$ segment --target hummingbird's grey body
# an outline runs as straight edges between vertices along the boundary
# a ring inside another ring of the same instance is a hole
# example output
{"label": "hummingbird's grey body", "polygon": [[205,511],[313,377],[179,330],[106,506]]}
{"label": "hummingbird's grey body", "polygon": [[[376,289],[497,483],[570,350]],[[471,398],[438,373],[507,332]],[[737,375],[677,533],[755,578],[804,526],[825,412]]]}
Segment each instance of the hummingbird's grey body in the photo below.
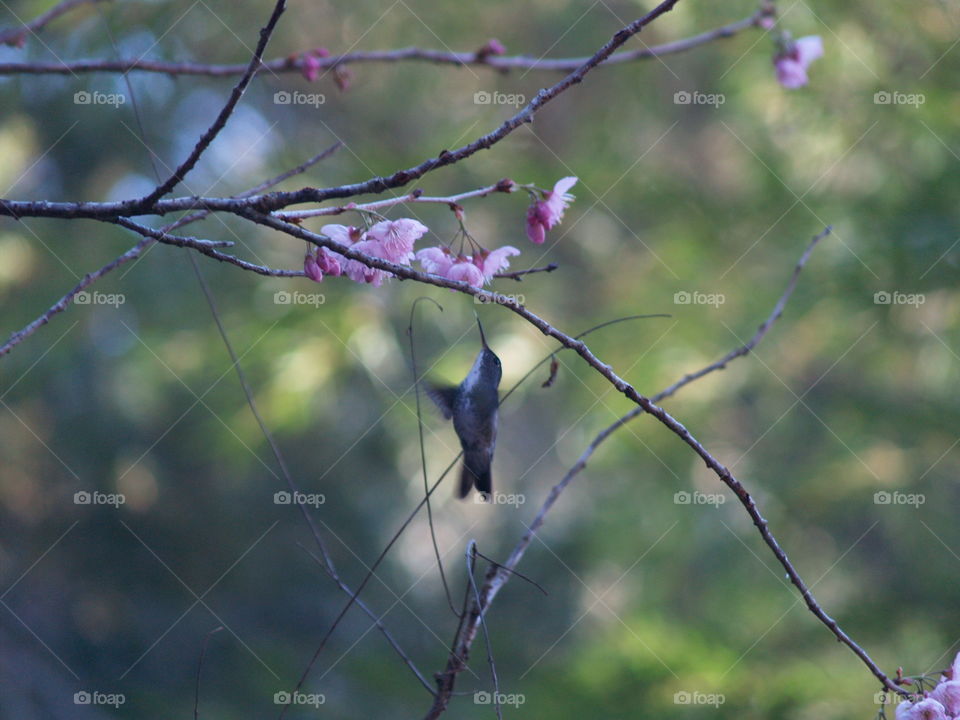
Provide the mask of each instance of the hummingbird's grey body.
{"label": "hummingbird's grey body", "polygon": [[466,378],[458,387],[428,387],[427,392],[446,419],[452,419],[463,450],[463,464],[458,494],[460,498],[466,497],[474,486],[484,496],[492,492],[491,468],[496,441],[499,399],[498,388],[502,374],[501,364],[499,359],[486,344],[481,328],[483,346]]}

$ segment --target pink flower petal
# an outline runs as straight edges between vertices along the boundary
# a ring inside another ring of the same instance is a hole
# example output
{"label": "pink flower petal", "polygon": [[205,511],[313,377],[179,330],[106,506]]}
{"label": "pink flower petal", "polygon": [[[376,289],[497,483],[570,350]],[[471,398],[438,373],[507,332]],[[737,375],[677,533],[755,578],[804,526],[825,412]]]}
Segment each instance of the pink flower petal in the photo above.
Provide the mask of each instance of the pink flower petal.
{"label": "pink flower petal", "polygon": [[808,82],[808,77],[804,66],[795,60],[785,56],[778,58],[775,62],[776,74],[778,82],[786,89],[796,89],[805,86]]}
{"label": "pink flower petal", "polygon": [[535,203],[528,208],[526,222],[526,230],[528,238],[535,244],[543,244],[545,240],[545,233],[546,229],[541,221],[538,209],[539,203]]}
{"label": "pink flower petal", "polygon": [[439,247],[431,247],[420,250],[416,254],[416,258],[421,264],[426,272],[446,276],[453,263],[453,259],[445,248]]}
{"label": "pink flower petal", "polygon": [[301,71],[305,79],[310,82],[314,82],[319,76],[321,65],[318,58],[312,53],[304,56],[301,61]]}
{"label": "pink flower petal", "polygon": [[942,705],[935,700],[929,698],[914,704],[908,701],[904,701],[897,706],[896,715],[896,720],[949,720]]}
{"label": "pink flower petal", "polygon": [[797,60],[805,69],[815,60],[824,56],[824,51],[823,45],[821,37],[813,35],[800,38],[796,40],[795,49]]}
{"label": "pink flower petal", "polygon": [[359,240],[361,236],[360,232],[357,228],[336,224],[328,224],[321,227],[321,233],[325,235],[336,242],[349,247]]}
{"label": "pink flower petal", "polygon": [[490,252],[483,261],[482,271],[488,282],[497,273],[509,267],[510,265],[508,257],[519,255],[520,251],[514,247],[510,246],[503,246]]}
{"label": "pink flower petal", "polygon": [[[381,286],[383,280],[392,276],[390,272],[370,267],[357,260],[348,260],[343,272],[355,282],[371,284],[377,287]],[[364,240],[355,244],[353,249],[373,257],[387,259],[385,247],[379,242],[371,240]]]}
{"label": "pink flower petal", "polygon": [[342,274],[342,270],[341,261],[345,261],[344,257],[336,253],[330,251],[323,247],[319,249],[316,262],[319,268],[322,272],[333,276],[338,276]]}
{"label": "pink flower petal", "polygon": [[482,287],[485,281],[483,273],[476,266],[474,263],[467,261],[462,261],[453,265],[448,271],[446,275],[447,278],[454,281],[464,281],[475,287]]}
{"label": "pink flower petal", "polygon": [[562,220],[564,212],[574,197],[566,192],[578,181],[576,177],[570,176],[560,179],[554,186],[553,190],[546,194],[545,200],[539,204],[541,215],[547,230],[551,229]]}
{"label": "pink flower petal", "polygon": [[323,277],[323,273],[317,262],[317,261],[313,254],[308,252],[304,259],[304,274],[310,279],[318,283],[322,281]]}
{"label": "pink flower petal", "polygon": [[395,262],[405,263],[410,261],[416,240],[423,236],[428,230],[426,226],[416,220],[403,218],[393,221],[383,221],[376,224],[368,230],[367,237],[381,242],[387,250],[389,259]]}
{"label": "pink flower petal", "polygon": [[960,713],[960,681],[954,680],[939,683],[935,689],[930,693],[930,697],[943,705],[947,714],[951,717],[954,717]]}

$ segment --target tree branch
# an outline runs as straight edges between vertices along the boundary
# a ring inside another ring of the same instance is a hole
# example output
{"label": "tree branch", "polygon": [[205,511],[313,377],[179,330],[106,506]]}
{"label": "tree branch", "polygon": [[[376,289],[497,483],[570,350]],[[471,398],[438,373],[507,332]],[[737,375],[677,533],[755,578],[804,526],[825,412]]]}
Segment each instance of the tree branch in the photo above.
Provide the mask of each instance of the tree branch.
{"label": "tree branch", "polygon": [[[143,240],[126,252],[97,270],[88,274],[70,291],[63,296],[35,320],[19,331],[12,333],[7,342],[0,346],[0,357],[8,353],[17,345],[50,321],[53,317],[66,309],[76,295],[94,282],[118,267],[141,256],[146,249],[157,240],[146,235]],[[305,171],[317,163],[333,154],[342,146],[342,142],[337,142],[298,166],[265,181],[237,196],[245,197],[262,191]],[[208,217],[211,211],[200,211],[180,218],[176,221],[161,228],[160,232],[168,232]]]}
{"label": "tree branch", "polygon": [[[419,62],[460,67],[472,67],[487,68],[505,73],[515,70],[558,72],[572,72],[588,61],[589,57],[579,57],[544,59],[524,55],[502,56],[477,52],[453,52],[411,47],[392,50],[355,52],[316,58],[317,68],[328,69],[356,64]],[[248,66],[241,64],[220,64],[178,63],[133,58],[116,60],[81,60],[69,62],[27,63],[0,63],[0,75],[33,74],[64,74],[145,72],[177,76],[229,77],[242,74]],[[654,46],[614,53],[604,61],[604,65],[621,64],[683,52],[718,39],[728,38],[757,24],[760,13],[747,18],[683,39]],[[274,74],[303,73],[305,52],[264,62],[261,66]],[[94,2],[102,0],[74,0],[74,2]]]}

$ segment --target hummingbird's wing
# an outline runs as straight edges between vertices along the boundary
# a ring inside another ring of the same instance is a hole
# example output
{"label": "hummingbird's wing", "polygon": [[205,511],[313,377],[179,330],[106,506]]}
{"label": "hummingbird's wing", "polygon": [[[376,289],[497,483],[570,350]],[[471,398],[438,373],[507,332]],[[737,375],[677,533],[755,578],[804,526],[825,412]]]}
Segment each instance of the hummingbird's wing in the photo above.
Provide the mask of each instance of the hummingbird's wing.
{"label": "hummingbird's wing", "polygon": [[451,419],[453,415],[455,401],[457,396],[458,388],[454,386],[439,386],[427,384],[424,389],[426,393],[436,405],[445,419]]}

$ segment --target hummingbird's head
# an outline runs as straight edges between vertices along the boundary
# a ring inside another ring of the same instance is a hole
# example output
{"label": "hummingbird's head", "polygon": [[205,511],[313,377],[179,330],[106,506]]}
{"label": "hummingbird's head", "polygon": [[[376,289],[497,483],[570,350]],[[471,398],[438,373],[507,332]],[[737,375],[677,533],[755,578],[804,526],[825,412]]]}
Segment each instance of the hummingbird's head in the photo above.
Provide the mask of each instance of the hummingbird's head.
{"label": "hummingbird's head", "polygon": [[478,372],[481,379],[485,384],[489,384],[496,388],[498,387],[502,376],[502,369],[501,362],[497,355],[488,347],[484,345],[475,362],[474,367]]}
{"label": "hummingbird's head", "polygon": [[482,343],[482,347],[464,384],[471,389],[478,385],[487,387],[498,388],[502,375],[501,362],[497,356],[489,347],[486,342],[482,327],[477,317]]}

